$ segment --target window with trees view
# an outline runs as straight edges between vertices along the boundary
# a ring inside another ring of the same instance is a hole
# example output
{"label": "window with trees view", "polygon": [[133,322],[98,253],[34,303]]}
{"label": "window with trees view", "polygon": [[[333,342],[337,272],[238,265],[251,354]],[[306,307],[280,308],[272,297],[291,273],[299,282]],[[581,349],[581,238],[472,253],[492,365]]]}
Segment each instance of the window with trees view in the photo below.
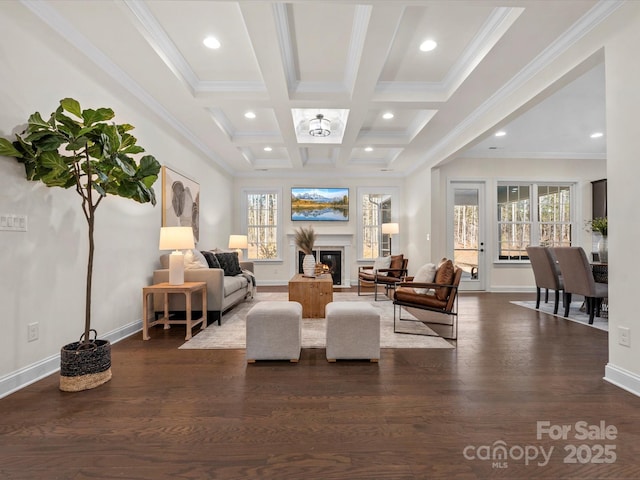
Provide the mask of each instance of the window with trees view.
{"label": "window with trees view", "polygon": [[381,256],[390,254],[389,234],[382,234],[381,229],[382,224],[392,222],[392,205],[393,189],[375,189],[372,191],[366,191],[363,189],[359,189],[358,194],[358,217],[360,234],[359,245],[359,258],[364,259],[374,259]]}
{"label": "window with trees view", "polygon": [[279,200],[281,196],[280,192],[276,191],[245,191],[247,232],[248,240],[248,260],[270,260],[279,258],[278,233],[280,222],[280,217]]}
{"label": "window with trees view", "polygon": [[572,197],[573,185],[549,184],[541,184],[499,183],[497,189],[498,260],[528,260],[526,245],[561,246],[571,246],[572,237]]}

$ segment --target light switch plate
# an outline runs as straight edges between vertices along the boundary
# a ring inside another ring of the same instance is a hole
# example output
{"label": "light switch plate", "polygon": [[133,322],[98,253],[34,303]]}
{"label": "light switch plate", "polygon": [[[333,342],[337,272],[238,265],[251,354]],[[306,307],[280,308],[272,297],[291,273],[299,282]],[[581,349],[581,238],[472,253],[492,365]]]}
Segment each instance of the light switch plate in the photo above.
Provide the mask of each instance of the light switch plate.
{"label": "light switch plate", "polygon": [[28,223],[26,215],[10,214],[0,214],[0,231],[17,231],[26,232]]}

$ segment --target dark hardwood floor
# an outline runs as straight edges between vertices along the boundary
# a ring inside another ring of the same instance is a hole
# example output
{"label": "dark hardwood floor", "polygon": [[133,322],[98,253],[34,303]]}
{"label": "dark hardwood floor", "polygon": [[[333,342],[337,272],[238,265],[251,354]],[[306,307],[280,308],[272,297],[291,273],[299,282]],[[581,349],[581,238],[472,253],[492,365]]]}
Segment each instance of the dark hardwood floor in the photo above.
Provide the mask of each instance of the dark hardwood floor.
{"label": "dark hardwood floor", "polygon": [[[184,339],[184,327],[153,328],[150,341],[142,342],[141,333],[113,345],[113,380],[96,389],[79,393],[60,392],[56,374],[0,400],[0,478],[5,479],[441,479],[529,478],[550,479],[640,479],[640,399],[602,380],[608,358],[607,333],[510,304],[509,299],[534,299],[532,294],[461,294],[459,339],[454,350],[383,350],[379,364],[356,361],[326,362],[324,349],[303,349],[299,364],[272,361],[246,365],[243,350],[178,350]],[[566,439],[551,439],[547,434],[537,437],[537,422],[547,422],[552,433],[562,426],[571,426]],[[594,436],[603,421],[609,428],[609,439],[581,439],[582,426],[584,421]],[[506,447],[506,455],[492,460],[492,452],[500,452],[500,446]]]}

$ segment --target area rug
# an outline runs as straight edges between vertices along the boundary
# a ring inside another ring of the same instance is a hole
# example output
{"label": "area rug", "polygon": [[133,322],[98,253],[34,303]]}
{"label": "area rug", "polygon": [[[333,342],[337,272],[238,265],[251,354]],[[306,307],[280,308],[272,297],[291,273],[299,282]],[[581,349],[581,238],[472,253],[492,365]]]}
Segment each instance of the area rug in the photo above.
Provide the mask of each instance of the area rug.
{"label": "area rug", "polygon": [[[568,318],[563,317],[564,307],[561,300],[559,306],[558,313],[554,316],[601,330],[608,331],[608,318],[594,317],[594,322],[591,326],[588,322],[589,317],[584,309],[582,300],[578,301],[572,301]],[[551,315],[554,315],[553,311],[554,305],[552,297],[548,303],[540,302],[540,307],[538,311]],[[527,308],[535,310],[536,301],[511,301],[511,303]]]}
{"label": "area rug", "polygon": [[[288,300],[288,292],[262,293],[258,292],[253,300],[244,302],[225,313],[222,318],[222,325],[212,324],[182,345],[179,349],[246,349],[246,314],[256,304],[262,301]],[[368,302],[379,311],[381,319],[381,348],[455,348],[452,344],[440,337],[428,337],[423,335],[407,334],[396,334],[393,330],[393,305],[391,301],[385,300],[374,302],[372,296],[359,296],[354,293],[335,292],[333,301],[355,301]],[[326,348],[326,319],[303,319],[302,332],[302,348]],[[413,332],[434,332],[420,322],[402,322],[401,327],[402,331]],[[408,311],[403,311],[403,318],[415,318]]]}

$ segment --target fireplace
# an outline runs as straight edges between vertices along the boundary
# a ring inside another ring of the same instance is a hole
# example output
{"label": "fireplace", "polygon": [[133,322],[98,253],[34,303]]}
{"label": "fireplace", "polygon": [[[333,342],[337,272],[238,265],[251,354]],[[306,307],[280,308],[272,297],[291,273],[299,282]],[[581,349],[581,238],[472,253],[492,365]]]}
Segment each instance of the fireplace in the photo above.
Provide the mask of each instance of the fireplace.
{"label": "fireplace", "polygon": [[[329,267],[329,273],[331,274],[333,281],[333,285],[342,285],[342,250],[328,250],[320,249],[312,251],[317,264],[319,262]],[[302,266],[303,259],[305,255],[302,251],[298,251],[298,273],[303,273]]]}
{"label": "fireplace", "polygon": [[[343,288],[347,288],[351,286],[351,281],[350,277],[351,271],[352,242],[353,234],[325,234],[316,232],[316,240],[314,246],[314,255],[316,259],[320,259],[321,263],[330,264],[335,272],[332,274],[334,286]],[[301,253],[295,244],[294,238],[295,234],[287,234],[287,238],[290,250],[290,277],[297,273],[301,273],[300,267],[301,257]]]}

